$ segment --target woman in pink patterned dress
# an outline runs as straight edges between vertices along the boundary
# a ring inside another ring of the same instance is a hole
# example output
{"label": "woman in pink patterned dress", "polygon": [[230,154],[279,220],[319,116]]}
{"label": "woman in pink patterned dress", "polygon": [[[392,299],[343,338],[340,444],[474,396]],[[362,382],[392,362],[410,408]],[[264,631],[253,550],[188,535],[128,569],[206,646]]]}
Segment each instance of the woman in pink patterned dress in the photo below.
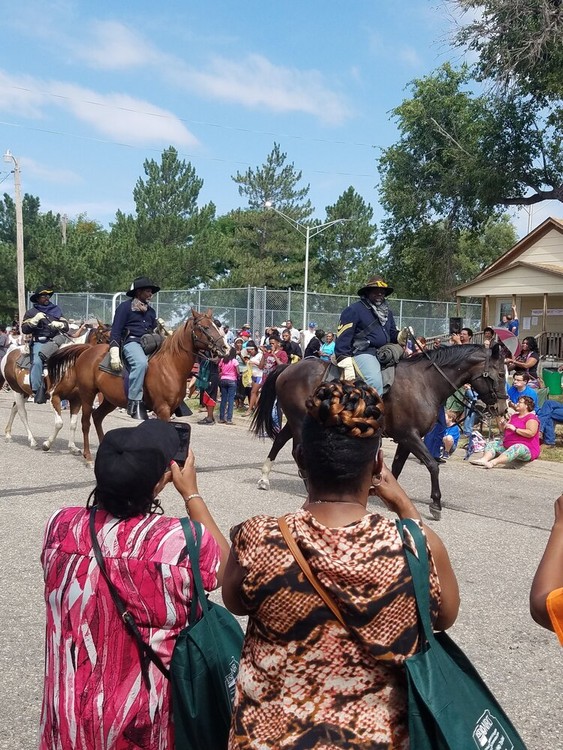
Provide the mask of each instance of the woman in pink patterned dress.
{"label": "woman in pink patterned dress", "polygon": [[[291,533],[318,580],[339,607],[347,627],[341,625],[304,575],[282,537],[276,517],[256,516],[234,530],[232,548],[223,583],[223,599],[233,613],[249,615],[249,622],[240,665],[229,743],[229,750],[334,750],[406,750],[409,746],[404,660],[419,649],[416,603],[408,566],[395,522],[367,510],[368,495],[378,495],[401,518],[421,519],[414,506],[382,462],[379,437],[384,405],[374,389],[359,381],[322,383],[309,400],[297,460],[308,481],[308,497],[302,508],[284,516]],[[421,524],[427,538],[430,567],[431,613],[435,628],[445,629],[455,622],[459,605],[457,583],[445,549],[438,537]]]}
{"label": "woman in pink patterned dress", "polygon": [[170,424],[151,419],[134,428],[117,429],[107,433],[96,455],[95,471],[97,483],[86,507],[62,508],[48,521],[42,554],[47,612],[45,673],[40,750],[173,750],[174,738],[170,699],[170,683],[152,662],[142,666],[135,641],[124,626],[94,556],[89,528],[90,500],[95,501],[95,530],[109,577],[132,614],[144,639],[168,666],[178,633],[187,623],[191,599],[191,577],[184,536],[179,519],[162,516],[157,495],[171,478],[185,502],[189,517],[204,524],[200,553],[201,574],[205,588],[210,591],[220,585],[228,546],[198,491],[193,452],[189,454],[183,471],[172,459],[179,447],[178,435]]}

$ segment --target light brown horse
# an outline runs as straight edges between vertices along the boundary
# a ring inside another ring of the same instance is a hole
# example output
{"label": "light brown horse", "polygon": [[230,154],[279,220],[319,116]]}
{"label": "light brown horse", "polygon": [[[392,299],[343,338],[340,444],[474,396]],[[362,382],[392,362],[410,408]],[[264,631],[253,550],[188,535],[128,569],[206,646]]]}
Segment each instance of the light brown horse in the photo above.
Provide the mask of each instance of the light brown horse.
{"label": "light brown horse", "polygon": [[[42,443],[42,450],[49,451],[63,425],[61,400],[68,400],[70,413],[70,433],[68,447],[69,452],[80,454],[80,449],[74,444],[80,408],[80,399],[73,371],[69,369],[63,373],[52,374],[61,352],[73,350],[76,358],[93,345],[108,342],[111,328],[98,320],[98,326],[90,330],[86,335],[84,344],[65,344],[49,358],[48,364],[47,389],[50,393],[50,403],[55,413],[54,432]],[[14,401],[5,431],[6,440],[12,440],[12,426],[17,413],[25,428],[30,447],[36,447],[37,443],[30,429],[25,405],[27,400],[32,394],[28,369],[23,369],[16,364],[22,352],[19,348],[9,352],[6,358],[5,378],[14,395]]]}
{"label": "light brown horse", "polygon": [[[159,351],[150,359],[144,382],[144,401],[148,409],[154,411],[161,420],[168,420],[185,398],[187,380],[192,370],[197,353],[207,351],[216,356],[224,356],[229,348],[213,321],[211,308],[204,314],[192,309],[192,315],[169,337],[165,339]],[[90,421],[93,420],[100,443],[104,435],[102,425],[103,419],[117,407],[125,407],[127,403],[123,379],[98,369],[108,350],[108,345],[93,346],[89,351],[75,353],[69,350],[59,352],[59,363],[74,367],[82,407],[83,455],[87,462],[91,463],[92,457],[89,442]],[[104,400],[96,410],[92,408],[97,392],[103,394]]]}

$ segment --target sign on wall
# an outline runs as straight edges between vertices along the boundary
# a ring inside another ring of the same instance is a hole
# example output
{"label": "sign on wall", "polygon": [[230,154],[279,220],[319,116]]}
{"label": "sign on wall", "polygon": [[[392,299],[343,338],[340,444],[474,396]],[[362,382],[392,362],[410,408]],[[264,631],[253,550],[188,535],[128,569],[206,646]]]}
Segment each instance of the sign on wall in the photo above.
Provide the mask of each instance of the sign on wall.
{"label": "sign on wall", "polygon": [[[551,309],[547,308],[547,316],[563,316],[563,308],[555,308]],[[543,310],[539,309],[535,309],[531,311],[531,315],[541,317],[543,314]]]}

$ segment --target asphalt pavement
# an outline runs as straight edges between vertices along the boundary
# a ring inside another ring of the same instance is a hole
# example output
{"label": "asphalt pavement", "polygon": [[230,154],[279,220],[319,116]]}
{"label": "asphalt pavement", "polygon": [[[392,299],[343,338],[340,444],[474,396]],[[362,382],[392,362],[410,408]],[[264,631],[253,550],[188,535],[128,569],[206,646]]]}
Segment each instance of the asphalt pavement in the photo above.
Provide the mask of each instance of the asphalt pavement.
{"label": "asphalt pavement", "polygon": [[[440,522],[432,521],[427,510],[431,482],[425,468],[411,457],[400,480],[430,526],[442,537],[449,551],[460,585],[462,604],[458,620],[450,633],[472,660],[519,729],[530,750],[563,747],[560,728],[562,707],[561,650],[554,634],[541,629],[531,620],[528,609],[529,588],[552,526],[554,500],[563,490],[563,464],[538,461],[518,469],[483,470],[467,464],[460,451],[441,468],[440,476],[445,508]],[[93,484],[93,472],[80,457],[68,454],[68,416],[65,412],[65,425],[50,453],[28,447],[21,421],[15,420],[12,442],[5,442],[2,435],[11,404],[10,393],[0,392],[0,500],[3,518],[0,527],[0,619],[2,636],[0,640],[0,750],[29,750],[36,747],[42,691],[44,610],[40,556],[44,526],[50,515],[61,506],[84,505]],[[287,445],[274,464],[269,492],[256,489],[261,467],[271,442],[250,436],[245,420],[238,418],[235,427],[222,425],[200,426],[194,414],[192,440],[198,469],[199,487],[225,534],[233,524],[259,513],[279,515],[303,504],[305,493]],[[40,444],[51,431],[54,416],[49,405],[27,404],[31,429]],[[182,515],[183,504],[173,488],[164,489],[163,505],[168,515]],[[134,425],[134,421],[121,412],[106,418],[106,429]],[[385,455],[391,461],[394,446],[386,440]],[[369,507],[387,514],[376,499]],[[80,427],[76,444],[81,445]]]}

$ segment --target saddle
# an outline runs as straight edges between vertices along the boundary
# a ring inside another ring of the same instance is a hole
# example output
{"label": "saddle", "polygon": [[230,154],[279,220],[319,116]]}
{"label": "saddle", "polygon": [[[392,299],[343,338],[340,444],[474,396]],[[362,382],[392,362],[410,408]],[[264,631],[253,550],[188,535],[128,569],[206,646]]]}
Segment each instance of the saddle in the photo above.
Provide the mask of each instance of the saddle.
{"label": "saddle", "polygon": [[31,366],[31,355],[28,349],[26,350],[24,349],[16,361],[15,365],[21,369],[30,370]]}
{"label": "saddle", "polygon": [[[98,369],[113,376],[123,378],[126,372],[128,372],[126,364],[125,362],[123,368],[117,371],[112,369],[110,365],[110,354],[108,350],[98,366]],[[163,340],[162,338],[151,352],[144,351],[148,358],[149,362],[159,349]],[[152,334],[147,334],[147,336],[152,336]]]}

